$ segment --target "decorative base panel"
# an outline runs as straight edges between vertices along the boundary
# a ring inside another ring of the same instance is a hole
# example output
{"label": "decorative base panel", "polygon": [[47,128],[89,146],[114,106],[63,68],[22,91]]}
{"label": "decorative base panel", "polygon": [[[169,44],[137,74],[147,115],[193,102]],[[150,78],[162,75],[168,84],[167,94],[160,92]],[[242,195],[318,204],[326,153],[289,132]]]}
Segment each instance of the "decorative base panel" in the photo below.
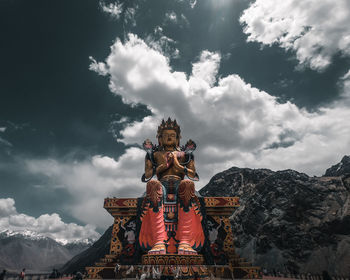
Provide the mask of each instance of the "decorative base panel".
{"label": "decorative base panel", "polygon": [[187,255],[169,254],[163,255],[160,254],[156,255],[146,255],[142,256],[142,264],[145,265],[200,265],[204,264],[204,259],[202,255]]}

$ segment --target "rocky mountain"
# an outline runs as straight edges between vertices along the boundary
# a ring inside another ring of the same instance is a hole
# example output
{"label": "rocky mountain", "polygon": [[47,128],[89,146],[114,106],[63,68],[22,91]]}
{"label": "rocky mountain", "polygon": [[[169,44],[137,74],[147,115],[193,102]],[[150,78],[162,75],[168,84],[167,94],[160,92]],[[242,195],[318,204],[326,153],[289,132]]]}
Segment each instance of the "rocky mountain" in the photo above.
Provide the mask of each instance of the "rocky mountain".
{"label": "rocky mountain", "polygon": [[92,246],[85,250],[80,253],[66,263],[59,269],[63,273],[73,273],[77,271],[81,271],[81,272],[85,271],[85,267],[92,265],[97,261],[109,253],[110,245],[110,240],[113,226],[110,226],[106,231]]}
{"label": "rocky mountain", "polygon": [[342,159],[338,164],[334,165],[328,169],[327,168],[326,172],[324,176],[342,176],[346,174],[350,174],[350,156],[344,156]]}
{"label": "rocky mountain", "polygon": [[73,256],[75,256],[79,254],[92,246],[94,243],[93,241],[89,242],[82,242],[74,241],[76,242],[67,243],[63,245],[70,253]]}
{"label": "rocky mountain", "polygon": [[290,170],[279,171],[275,172],[267,169],[231,168],[214,176],[206,186],[200,190],[202,196],[240,196],[240,205],[231,218],[235,239],[236,250],[238,254],[263,267],[284,271],[320,273],[326,268],[331,274],[340,275],[350,275],[350,164],[349,157],[344,157],[342,162],[327,170],[325,176],[319,177],[310,177],[305,174]]}
{"label": "rocky mountain", "polygon": [[32,232],[17,232],[5,231],[0,233],[0,268],[5,268],[8,270],[18,271],[25,267],[28,272],[50,272],[53,268],[57,268],[61,266],[77,254],[89,247],[91,244],[84,242],[83,243],[77,242],[64,245],[50,238],[39,235]]}

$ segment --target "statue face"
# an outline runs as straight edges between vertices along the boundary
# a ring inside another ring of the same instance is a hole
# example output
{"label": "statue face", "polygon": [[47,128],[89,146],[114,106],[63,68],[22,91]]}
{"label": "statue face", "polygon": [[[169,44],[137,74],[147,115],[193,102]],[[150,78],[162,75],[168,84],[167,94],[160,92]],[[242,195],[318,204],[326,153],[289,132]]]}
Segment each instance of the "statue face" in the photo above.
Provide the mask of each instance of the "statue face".
{"label": "statue face", "polygon": [[165,146],[177,146],[177,135],[175,130],[163,130],[161,138],[162,145]]}

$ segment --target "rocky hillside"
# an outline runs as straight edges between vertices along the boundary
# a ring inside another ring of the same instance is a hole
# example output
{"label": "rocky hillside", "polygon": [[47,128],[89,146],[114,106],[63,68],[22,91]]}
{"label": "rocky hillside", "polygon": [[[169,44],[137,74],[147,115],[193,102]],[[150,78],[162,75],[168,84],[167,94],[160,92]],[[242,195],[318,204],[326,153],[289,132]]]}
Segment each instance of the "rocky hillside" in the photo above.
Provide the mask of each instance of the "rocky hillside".
{"label": "rocky hillside", "polygon": [[350,174],[350,156],[344,156],[341,161],[337,164],[326,170],[326,172],[324,176],[343,176],[347,174]]}
{"label": "rocky hillside", "polygon": [[319,273],[326,268],[331,274],[342,275],[350,275],[350,158],[346,156],[340,163],[328,169],[324,177],[310,177],[305,174],[290,170],[279,171],[275,172],[267,169],[231,168],[214,176],[208,184],[200,190],[202,196],[239,196],[241,205],[235,212],[231,219],[235,236],[235,244],[237,253],[256,264],[270,269],[274,268],[283,271],[288,270],[302,273],[304,272]]}
{"label": "rocky hillside", "polygon": [[109,253],[110,241],[111,236],[112,232],[112,226],[110,226],[102,236],[90,247],[84,251],[77,255],[69,261],[59,270],[63,273],[73,273],[77,271],[81,272],[85,271],[85,267],[92,265],[97,261]]}
{"label": "rocky hillside", "polygon": [[63,245],[50,238],[39,236],[17,233],[2,232],[0,235],[0,268],[5,268],[11,271],[20,271],[22,268],[26,268],[27,272],[51,272],[52,269],[60,267],[74,256],[89,247],[91,244],[76,243]]}

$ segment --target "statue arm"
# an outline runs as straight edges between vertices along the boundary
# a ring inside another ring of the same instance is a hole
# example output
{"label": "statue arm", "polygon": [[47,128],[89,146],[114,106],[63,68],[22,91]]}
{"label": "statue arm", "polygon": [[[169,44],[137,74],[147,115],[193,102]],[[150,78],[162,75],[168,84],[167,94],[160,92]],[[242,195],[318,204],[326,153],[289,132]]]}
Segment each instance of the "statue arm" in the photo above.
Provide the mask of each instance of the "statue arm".
{"label": "statue arm", "polygon": [[[153,166],[152,162],[148,159],[146,159],[145,164],[145,176],[146,178],[150,178],[153,174]],[[166,164],[159,164],[156,169],[156,173],[157,175],[162,172],[169,168]]]}
{"label": "statue arm", "polygon": [[196,172],[194,160],[191,160],[187,165],[187,175],[192,178],[194,178],[196,176]]}
{"label": "statue arm", "polygon": [[155,156],[156,158],[156,163],[157,165],[156,170],[156,174],[159,178],[160,173],[161,173],[170,168],[171,164],[168,163],[167,156],[165,155],[159,155],[159,154]]}
{"label": "statue arm", "polygon": [[148,159],[146,157],[145,166],[145,177],[148,178],[152,177],[153,173],[153,166],[152,162]]}
{"label": "statue arm", "polygon": [[[182,166],[179,162],[176,156],[174,156],[174,164],[176,169],[184,173],[190,177],[193,178],[196,176],[195,164],[193,159],[186,165],[188,166]],[[187,172],[185,172],[185,169],[187,169]]]}
{"label": "statue arm", "polygon": [[159,164],[161,165],[157,166],[156,171],[157,176],[161,173],[169,168],[166,164]]}

